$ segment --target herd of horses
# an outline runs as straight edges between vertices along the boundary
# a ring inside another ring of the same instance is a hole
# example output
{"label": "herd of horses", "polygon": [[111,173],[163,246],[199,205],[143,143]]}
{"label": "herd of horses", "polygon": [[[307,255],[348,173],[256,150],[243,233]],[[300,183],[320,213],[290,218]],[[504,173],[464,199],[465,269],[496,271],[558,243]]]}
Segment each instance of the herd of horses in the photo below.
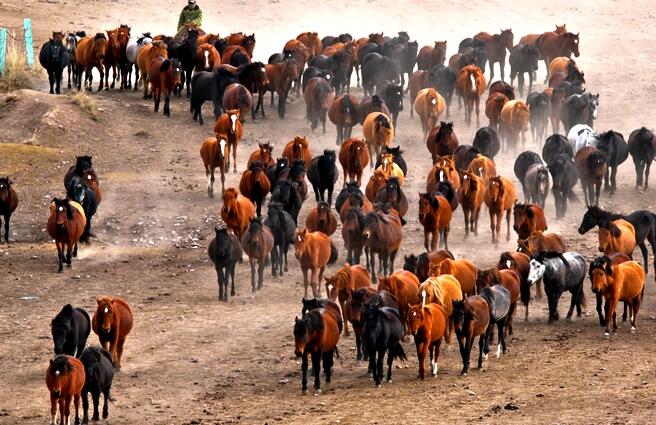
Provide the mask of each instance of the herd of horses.
{"label": "herd of horses", "polygon": [[[208,197],[214,197],[215,171],[220,172],[222,200],[220,216],[225,226],[217,227],[207,255],[215,265],[221,302],[235,295],[235,270],[245,254],[250,264],[252,294],[263,288],[267,264],[275,278],[289,271],[287,254],[291,245],[303,275],[304,291],[301,313],[294,323],[295,354],[302,358],[302,390],[306,391],[310,358],[315,391],[320,391],[321,362],[329,383],[339,340],[354,329],[357,360],[366,359],[376,385],[381,385],[387,353],[387,380],[391,383],[393,359],[407,359],[402,343],[409,334],[413,335],[419,360],[419,378],[424,379],[426,354],[435,377],[443,340],[449,347],[454,332],[460,348],[463,375],[469,373],[471,349],[479,338],[478,368],[486,361],[497,329],[497,357],[505,352],[518,302],[524,305],[527,318],[534,284],[536,298],[547,296],[550,322],[558,320],[558,301],[565,291],[572,293],[567,319],[585,307],[584,281],[590,278],[600,324],[607,336],[617,329],[616,308],[620,300],[634,332],[648,269],[647,241],[656,255],[656,215],[644,209],[625,215],[602,210],[598,205],[602,183],[611,196],[617,189],[616,170],[631,154],[636,170],[636,186],[647,188],[650,165],[656,155],[656,136],[644,127],[631,132],[627,140],[618,131],[594,132],[600,97],[586,90],[584,74],[571,56],[579,57],[579,36],[558,25],[555,31],[525,35],[516,46],[510,28],[494,34],[482,32],[463,40],[447,62],[447,41],[420,48],[405,31],[392,38],[377,33],[355,40],[349,33],[321,38],[309,31],[291,40],[265,63],[252,61],[256,36],[237,33],[222,38],[191,26],[182,40],[163,35],[135,34],[124,24],[117,29],[93,35],[56,33],[41,49],[40,60],[50,76],[51,93],[59,91],[64,68],[69,67],[69,87],[91,89],[93,67],[100,72],[99,90],[113,88],[118,80],[122,90],[143,86],[144,98],[153,97],[156,112],[163,94],[165,115],[170,115],[169,98],[186,90],[193,119],[202,123],[202,103],[212,101],[215,123],[212,136],[203,141],[199,151],[206,172]],[[125,339],[133,321],[125,301],[101,296],[92,326],[104,348],[84,348],[90,326],[87,312],[67,305],[52,323],[56,355],[47,372],[54,421],[58,402],[62,419],[68,418],[71,398],[77,411],[80,394],[92,392],[96,419],[100,391],[105,394],[105,416],[114,367],[118,369]],[[263,96],[278,97],[278,117],[284,119],[290,96],[303,99],[310,128],[326,130],[327,117],[336,127],[338,151],[326,148],[314,156],[310,140],[300,135],[291,139],[276,159],[273,144],[261,143],[250,153],[237,187],[225,186],[225,173],[238,171],[238,149],[248,117],[265,116]],[[79,157],[64,179],[67,197],[52,200],[47,229],[57,246],[60,273],[76,254],[78,242],[91,238],[91,220],[103,197],[89,157]],[[418,114],[432,166],[426,178],[426,191],[418,193],[418,218],[424,233],[424,253],[405,257],[402,271],[396,268],[411,200],[403,187],[409,171],[400,146],[393,146],[405,95],[409,93],[410,115]],[[499,245],[505,215],[507,240],[517,233],[517,252],[502,252],[496,265],[483,269],[471,259],[455,258],[448,248],[452,220],[460,207],[464,221],[464,237],[477,236],[482,206],[489,212],[492,245]],[[580,180],[587,208],[578,232],[583,234],[597,226],[600,256],[588,265],[580,253],[567,251],[563,236],[549,231],[544,209],[551,191],[558,219],[565,216],[568,202],[579,200],[573,188]],[[453,94],[464,107],[465,124],[480,123],[480,103],[485,92],[484,111],[490,125],[479,128],[471,145],[460,144],[454,124],[442,120],[450,116]],[[525,197],[521,204],[513,178],[499,175],[494,159],[499,152],[523,149],[529,127],[540,152],[524,150],[516,156],[513,171]],[[0,211],[4,216],[7,241],[10,216],[19,201],[8,177],[0,179]],[[333,236],[340,228],[347,262],[331,275],[327,268],[338,261],[339,253]],[[540,59],[546,64],[548,88],[532,91]],[[309,194],[307,180],[313,187],[316,203],[304,221],[298,215]],[[354,69],[359,87],[361,73],[365,97],[359,100],[350,93],[350,81]],[[515,96],[514,77],[519,79],[519,95],[523,96],[525,74],[529,81],[526,102]],[[636,245],[643,255],[642,266],[632,260]],[[344,184],[334,197],[341,165]],[[507,52],[511,81],[504,83]],[[362,125],[362,137],[352,136],[355,126]],[[368,182],[362,180],[368,166],[373,171]],[[493,81],[497,62],[502,80]],[[549,123],[554,133],[547,137]]]}

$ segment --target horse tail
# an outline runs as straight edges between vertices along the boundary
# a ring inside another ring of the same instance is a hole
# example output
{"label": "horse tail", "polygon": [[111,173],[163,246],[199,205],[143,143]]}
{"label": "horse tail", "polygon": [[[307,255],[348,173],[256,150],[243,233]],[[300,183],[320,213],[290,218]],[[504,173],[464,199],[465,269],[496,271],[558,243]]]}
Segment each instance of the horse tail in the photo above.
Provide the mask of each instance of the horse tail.
{"label": "horse tail", "polygon": [[238,100],[240,104],[247,105],[249,104],[248,94],[247,89],[244,87],[240,87],[238,95]]}
{"label": "horse tail", "polygon": [[[584,287],[583,282],[582,283],[579,290],[579,303],[582,309],[585,309],[587,306],[587,301],[585,295]],[[644,285],[643,287],[643,294],[644,292]]]}
{"label": "horse tail", "polygon": [[330,249],[331,251],[328,263],[327,265],[332,265],[337,261],[338,257],[338,251],[337,247],[333,241],[331,239],[330,244]]}
{"label": "horse tail", "polygon": [[407,356],[401,344],[399,343],[398,343],[394,346],[389,348],[389,355],[392,357],[402,361],[406,361],[407,360]]}
{"label": "horse tail", "polygon": [[[339,353],[339,351],[337,347],[338,346],[335,346],[334,351],[335,355],[337,359],[341,359],[341,357]],[[341,334],[341,330],[340,328],[340,332]]]}
{"label": "horse tail", "polygon": [[520,300],[522,304],[522,305],[527,306],[529,303],[531,298],[531,294],[530,290],[531,286],[526,282],[521,282],[520,287]]}

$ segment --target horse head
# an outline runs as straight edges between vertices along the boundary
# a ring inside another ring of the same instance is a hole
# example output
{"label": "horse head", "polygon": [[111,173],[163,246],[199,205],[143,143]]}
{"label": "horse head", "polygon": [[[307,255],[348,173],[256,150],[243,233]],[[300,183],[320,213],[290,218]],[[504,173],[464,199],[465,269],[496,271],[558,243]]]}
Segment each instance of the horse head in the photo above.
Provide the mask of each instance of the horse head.
{"label": "horse head", "polygon": [[5,177],[0,177],[0,201],[7,203],[9,202],[9,199],[12,181],[9,179],[9,175]]}
{"label": "horse head", "polygon": [[95,36],[93,41],[96,58],[96,60],[100,60],[104,59],[108,45],[108,39],[104,33],[97,33]]}
{"label": "horse head", "polygon": [[54,212],[56,219],[56,223],[59,227],[63,227],[68,221],[73,219],[73,212],[72,207],[69,203],[68,199],[54,198],[52,202],[54,207]]}
{"label": "horse head", "polygon": [[566,49],[572,52],[576,58],[580,56],[579,47],[579,33],[575,34],[568,32],[560,36],[565,37],[566,41]]}
{"label": "horse head", "polygon": [[70,374],[73,368],[69,361],[67,356],[59,354],[50,360],[50,365],[48,369],[48,372],[51,378],[49,386],[51,387],[49,389],[53,397],[59,397],[62,392],[62,388],[66,383],[67,379],[63,379]]}
{"label": "horse head", "polygon": [[294,236],[295,257],[299,260],[304,253],[306,246],[308,232],[306,228],[301,229],[297,230]]}
{"label": "horse head", "polygon": [[589,270],[589,277],[591,281],[593,293],[600,293],[610,284],[609,280],[614,278],[613,270],[614,266],[609,256],[603,256],[595,259],[591,264]]}
{"label": "horse head", "polygon": [[500,30],[499,40],[501,45],[503,46],[509,51],[511,50],[514,44],[513,39],[514,41],[514,36],[512,31],[511,29],[507,29],[505,30]]}
{"label": "horse head", "polygon": [[228,231],[226,225],[221,227],[214,227],[215,233],[217,256],[222,257],[226,255],[230,252],[230,244]]}
{"label": "horse head", "polygon": [[97,297],[97,306],[96,317],[98,317],[97,322],[103,332],[108,333],[112,331],[112,326],[116,323],[114,303],[114,299],[111,297]]}

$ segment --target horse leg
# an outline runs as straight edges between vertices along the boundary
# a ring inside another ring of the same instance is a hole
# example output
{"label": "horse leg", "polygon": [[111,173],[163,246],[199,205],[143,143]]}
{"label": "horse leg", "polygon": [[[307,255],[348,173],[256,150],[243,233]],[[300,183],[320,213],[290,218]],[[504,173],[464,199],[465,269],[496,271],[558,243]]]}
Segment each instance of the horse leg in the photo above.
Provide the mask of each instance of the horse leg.
{"label": "horse leg", "polygon": [[330,350],[330,351],[323,353],[322,357],[324,373],[325,375],[325,379],[326,383],[330,383],[331,381],[331,377],[333,362],[333,350]]}
{"label": "horse leg", "polygon": [[168,117],[170,117],[170,94],[168,90],[166,88],[164,91],[165,98],[164,101],[164,115]]}
{"label": "horse leg", "polygon": [[595,183],[595,204],[593,205],[598,205],[599,197],[600,197],[601,185],[601,181],[599,181]]}
{"label": "horse leg", "polygon": [[99,84],[98,88],[98,92],[101,92],[103,88],[103,78],[105,77],[105,73],[101,65],[98,68],[100,76]]}
{"label": "horse leg", "polygon": [[304,298],[307,298],[308,296],[308,270],[307,268],[303,268],[302,273],[303,271],[304,289]]}
{"label": "horse leg", "polygon": [[[463,363],[463,368],[460,375],[466,376],[469,371],[470,365],[470,357],[471,351],[473,344],[473,336],[467,334],[465,346],[463,350],[461,350],[461,354]],[[479,364],[481,361],[479,357]]]}
{"label": "horse leg", "polygon": [[318,299],[318,295],[320,292],[320,288],[316,288],[319,286],[318,279],[318,271],[317,267],[312,267],[311,269],[311,273],[310,284],[312,288],[313,296]]}
{"label": "horse leg", "polygon": [[495,231],[496,227],[495,222],[496,213],[494,212],[490,209],[489,213],[490,219],[491,238],[492,243],[496,245],[497,241],[495,237]]}
{"label": "horse leg", "polygon": [[602,308],[603,297],[600,291],[595,294],[596,296],[596,310],[598,314],[599,321],[599,325],[604,327],[605,323],[604,311]]}
{"label": "horse leg", "polygon": [[[387,376],[387,383],[391,384],[392,382],[392,369],[394,357],[390,348],[388,351],[387,363],[388,367]],[[382,359],[382,355],[379,359],[379,361],[381,364],[380,360]],[[382,368],[381,370],[381,376],[382,374]]]}
{"label": "horse leg", "polygon": [[463,213],[465,224],[465,237],[464,237],[466,240],[469,234],[470,226],[469,221],[470,223],[470,218],[471,210],[468,209],[463,207]]}
{"label": "horse leg", "polygon": [[266,256],[265,258],[258,260],[258,285],[257,289],[260,290],[263,288],[263,280],[264,272],[266,264]]}
{"label": "horse leg", "polygon": [[477,233],[478,226],[478,222],[480,215],[481,207],[479,206],[475,211],[474,220],[471,220],[473,227],[473,231],[475,236],[478,236],[478,231]]}
{"label": "horse leg", "polygon": [[[429,344],[427,343],[416,342],[416,348],[418,360],[418,378],[422,380],[424,379],[425,372],[424,367],[425,359],[426,355],[426,351],[424,348]],[[431,366],[432,364],[432,354],[431,356]]]}
{"label": "horse leg", "polygon": [[55,92],[56,94],[60,94],[61,93],[60,89],[61,83],[63,76],[63,69],[58,69],[56,72],[56,85]]}
{"label": "horse leg", "polygon": [[651,164],[652,161],[650,159],[646,164],[645,170],[644,183],[644,189],[647,190],[648,188],[648,182]]}
{"label": "horse leg", "polygon": [[154,88],[153,88],[152,92],[154,103],[154,112],[158,112],[159,111],[160,97],[160,93],[161,93],[160,89]]}
{"label": "horse leg", "polygon": [[[99,412],[99,403],[100,393],[95,390],[94,389],[91,393],[92,400],[93,406],[93,410],[92,421],[99,421],[100,417]],[[88,397],[84,397],[84,402],[85,400],[87,405],[86,409],[88,410],[88,400],[85,399]],[[85,410],[85,418],[87,413]]]}
{"label": "horse leg", "polygon": [[372,253],[370,253],[369,258],[370,256],[369,260],[370,270],[372,278],[372,283],[377,283],[376,268],[375,255]]}
{"label": "horse leg", "polygon": [[254,294],[256,291],[256,286],[255,279],[256,269],[255,258],[249,256],[249,263],[251,271],[251,283],[252,293]]}
{"label": "horse leg", "polygon": [[302,392],[305,393],[307,392],[307,383],[308,361],[308,355],[305,351],[302,355]]}
{"label": "horse leg", "polygon": [[[505,319],[497,323],[499,338],[497,350],[496,357],[499,358],[501,353],[505,354],[507,351],[505,331],[504,326],[505,328]],[[508,320],[511,320],[510,316]]]}
{"label": "horse leg", "polygon": [[232,154],[233,158],[233,172],[236,173],[237,173],[237,151],[238,143],[236,140],[234,144],[232,151],[233,150]]}
{"label": "horse leg", "polygon": [[506,241],[510,241],[511,237],[511,224],[510,226],[511,219],[511,215],[512,209],[508,209],[506,212],[507,232]]}
{"label": "horse leg", "polygon": [[314,383],[315,393],[321,393],[320,382],[320,377],[321,359],[321,355],[320,351],[316,351],[311,353],[312,361],[312,370],[314,377]]}
{"label": "horse leg", "polygon": [[277,270],[279,263],[279,246],[278,244],[274,244],[274,245],[271,252],[271,272],[273,277],[277,277]]}
{"label": "horse leg", "polygon": [[71,262],[71,258],[77,256],[77,242],[76,242],[72,244],[67,244],[67,247],[66,262],[69,268],[72,264]]}
{"label": "horse leg", "polygon": [[617,166],[616,166],[611,167],[610,186],[611,184],[610,190],[610,194],[613,195],[615,194],[617,188],[616,186],[616,182]]}
{"label": "horse leg", "polygon": [[613,328],[614,332],[617,328],[616,319],[616,313],[617,301],[611,298],[607,303],[607,308],[605,322],[605,335],[608,336],[610,335],[610,324],[613,320]]}

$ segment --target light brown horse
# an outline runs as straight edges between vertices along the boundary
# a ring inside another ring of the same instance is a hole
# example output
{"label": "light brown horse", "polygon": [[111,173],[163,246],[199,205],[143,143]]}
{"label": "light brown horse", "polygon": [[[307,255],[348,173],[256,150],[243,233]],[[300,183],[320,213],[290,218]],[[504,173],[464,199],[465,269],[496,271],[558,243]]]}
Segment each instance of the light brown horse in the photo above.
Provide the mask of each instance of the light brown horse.
{"label": "light brown horse", "polygon": [[56,423],[58,409],[60,416],[60,424],[70,424],[70,413],[71,401],[73,401],[75,410],[75,423],[79,425],[79,408],[81,393],[85,383],[85,369],[81,361],[72,356],[66,355],[56,355],[50,362],[45,377],[48,390],[50,394],[51,414],[51,425]]}
{"label": "light brown horse", "polygon": [[133,325],[133,316],[130,308],[125,300],[115,297],[103,296],[97,298],[97,308],[92,320],[92,329],[98,335],[100,343],[104,349],[108,351],[112,357],[112,361],[117,371],[121,369],[121,362],[125,341]]}
{"label": "light brown horse", "polygon": [[152,88],[152,94],[154,102],[154,111],[158,112],[160,103],[161,95],[164,94],[164,103],[163,112],[164,116],[170,117],[170,95],[177,87],[181,86],[181,77],[182,71],[180,63],[178,59],[167,59],[160,56],[152,60],[149,65],[148,78]]}
{"label": "light brown horse", "polygon": [[471,161],[467,167],[467,171],[474,173],[478,176],[483,179],[486,184],[491,178],[498,175],[497,173],[496,166],[493,160],[483,155],[479,155]]}
{"label": "light brown horse", "polygon": [[404,331],[404,335],[408,334],[407,319],[407,313],[410,307],[419,303],[421,299],[418,297],[419,279],[412,273],[405,270],[401,270],[393,273],[387,277],[380,277],[378,285],[378,291],[384,290],[395,296],[397,300],[400,316]]}
{"label": "light brown horse", "polygon": [[252,220],[255,216],[255,206],[249,199],[242,195],[234,188],[229,188],[223,191],[223,205],[221,209],[221,217],[228,228],[232,229],[237,237],[241,239],[242,236]]}
{"label": "light brown horse", "polygon": [[253,56],[254,48],[256,43],[255,34],[248,35],[241,32],[236,33],[232,33],[228,36],[225,39],[228,45],[231,46],[235,45],[243,47],[246,51],[250,58]]}
{"label": "light brown horse", "polygon": [[[263,288],[263,279],[265,266],[269,260],[274,243],[274,238],[272,232],[267,226],[263,224],[260,218],[255,218],[250,220],[248,227],[240,238],[243,251],[248,255],[251,274],[251,285],[252,293]],[[258,282],[256,288],[255,277],[257,264],[257,270]]]}
{"label": "light brown horse", "polygon": [[83,70],[85,75],[84,84],[86,90],[92,91],[92,84],[93,78],[92,71],[94,67],[98,69],[100,76],[98,91],[102,91],[104,75],[103,60],[106,54],[107,46],[107,38],[104,33],[98,33],[94,36],[89,36],[84,38],[79,41],[75,52],[78,69],[77,73],[78,91],[81,89],[82,74]]}
{"label": "light brown horse", "polygon": [[500,116],[500,132],[502,137],[506,139],[506,143],[509,144],[512,150],[517,149],[517,144],[521,134],[522,149],[524,149],[526,138],[526,132],[528,128],[530,120],[530,109],[522,100],[510,100],[503,105]]}
{"label": "light brown horse", "polygon": [[[105,90],[109,90],[110,86],[108,82],[110,70],[114,71],[113,72],[111,88],[114,89],[117,78],[117,69],[119,64],[121,53],[121,47],[118,38],[119,29],[114,29],[106,31],[108,37],[107,42],[107,46],[103,60],[103,64],[105,69]],[[120,69],[119,71],[119,80],[120,78]]]}
{"label": "light brown horse", "polygon": [[293,140],[289,141],[285,146],[281,155],[289,160],[291,164],[295,160],[302,160],[307,168],[309,164],[312,159],[312,155],[309,146],[309,142],[306,137],[296,136]]}
{"label": "light brown horse", "polygon": [[536,231],[527,238],[518,240],[518,251],[523,252],[530,257],[538,252],[548,251],[553,252],[564,253],[566,250],[566,246],[563,238],[559,234],[553,233],[544,233],[540,231]]}
{"label": "light brown horse", "polygon": [[484,42],[485,44],[490,70],[490,81],[494,81],[494,64],[498,62],[500,67],[500,73],[502,82],[505,78],[505,67],[506,49],[509,53],[514,45],[513,40],[514,36],[511,29],[504,30],[500,30],[500,34],[490,34],[486,32],[481,32],[475,35],[474,38]]}
{"label": "light brown horse", "polygon": [[[78,242],[84,231],[86,224],[86,217],[82,206],[76,202],[66,199],[54,198],[50,206],[50,215],[47,222],[47,229],[48,233],[55,242],[58,253],[58,272],[63,272],[63,262],[71,268],[71,257],[76,257]],[[66,254],[63,253],[66,249]]]}
{"label": "light brown horse", "polygon": [[[331,240],[329,236],[322,232],[310,232],[304,228],[295,233],[294,238],[295,256],[299,260],[303,274],[305,295],[306,299],[308,295],[308,283],[310,283],[314,297],[318,298],[321,294],[320,282],[323,281],[323,276],[327,266],[334,263],[337,259],[337,248]],[[308,271],[312,274],[308,282]]]}
{"label": "light brown horse", "polygon": [[432,129],[436,126],[439,119],[442,114],[446,109],[446,104],[444,98],[433,88],[425,88],[418,92],[414,102],[414,109],[420,117],[424,136],[425,138]]}
{"label": "light brown horse", "polygon": [[517,233],[519,239],[526,239],[533,233],[537,231],[546,231],[548,227],[546,218],[543,209],[536,204],[522,204],[516,203],[513,207],[513,211],[514,219],[513,228]]}
{"label": "light brown horse", "polygon": [[338,299],[344,321],[344,335],[349,337],[349,333],[347,319],[345,315],[345,305],[351,298],[353,293],[360,288],[369,288],[371,285],[371,279],[369,274],[365,267],[358,265],[351,266],[348,262],[332,276],[325,276],[326,297],[334,301]]}
{"label": "light brown horse", "polygon": [[[419,209],[418,218],[424,229],[424,246],[428,252],[433,251],[437,248],[438,243],[441,237],[445,249],[448,250],[448,236],[450,229],[450,223],[452,216],[452,211],[449,203],[442,195],[433,195],[430,193],[419,193]],[[429,235],[432,237],[429,246]]]}
{"label": "light brown horse", "polygon": [[357,181],[358,186],[361,186],[363,172],[370,160],[370,158],[364,140],[357,138],[349,138],[341,145],[339,153],[339,161],[342,167],[344,176],[344,182],[351,181]]}
{"label": "light brown horse", "polygon": [[462,171],[461,178],[461,185],[458,192],[458,197],[463,210],[465,223],[465,239],[472,231],[476,237],[478,234],[478,223],[481,207],[484,201],[484,197],[486,189],[484,180],[474,173],[466,171]]}
{"label": "light brown horse", "polygon": [[636,245],[635,229],[633,225],[624,219],[619,219],[611,222],[604,222],[599,225],[598,233],[599,239],[598,250],[606,255],[610,255],[616,253],[623,253],[631,258]]}
{"label": "light brown horse", "polygon": [[411,119],[414,115],[414,103],[419,92],[423,89],[430,87],[429,82],[429,72],[424,70],[418,70],[413,73],[409,78],[408,82],[408,86],[410,105],[410,113]]}
{"label": "light brown horse", "polygon": [[[539,36],[536,42],[536,46],[540,52],[541,56],[544,61],[546,70],[549,71],[549,65],[556,57],[571,57],[572,53],[576,57],[580,56],[579,47],[579,33],[575,34],[568,32],[560,34],[553,32],[546,32]],[[548,81],[549,75],[545,79],[545,83]]]}
{"label": "light brown horse", "polygon": [[240,112],[237,108],[230,110],[226,110],[217,120],[214,127],[214,131],[215,135],[223,135],[227,136],[227,146],[225,158],[226,162],[226,170],[229,170],[230,166],[230,153],[232,149],[233,161],[233,171],[237,173],[237,148],[243,134],[243,126],[240,117]]}
{"label": "light brown horse", "polygon": [[429,46],[424,46],[419,50],[417,58],[417,64],[418,70],[423,70],[427,71],[440,64],[444,64],[446,57],[447,41],[435,41],[433,47]]}
{"label": "light brown horse", "polygon": [[258,143],[258,149],[254,150],[249,157],[247,164],[248,168],[252,162],[257,161],[261,161],[267,168],[276,164],[276,162],[272,156],[273,146],[268,142],[264,143]]}
{"label": "light brown horse", "polygon": [[332,212],[328,203],[322,201],[318,202],[317,206],[311,210],[306,219],[305,223],[307,230],[311,232],[320,231],[331,237],[337,229],[337,219],[334,213]]}
{"label": "light brown horse", "polygon": [[[165,43],[156,39],[152,44],[148,44],[144,46],[138,51],[137,58],[137,63],[140,74],[140,80],[144,85],[144,91],[143,98],[145,99],[149,97],[148,90],[149,83],[148,74],[151,61],[158,57],[168,58],[167,47]],[[135,91],[137,88],[135,85]]]}
{"label": "light brown horse", "polygon": [[390,153],[391,154],[380,153],[379,160],[381,165],[376,168],[376,171],[381,171],[387,180],[391,179],[389,178],[395,177],[399,180],[399,184],[402,186],[405,180],[405,175],[403,171],[399,165],[394,161],[394,155]]}
{"label": "light brown horse", "polygon": [[[394,136],[394,128],[391,119],[385,114],[381,112],[372,112],[366,116],[363,126],[363,134],[366,141],[369,152],[369,156],[372,158],[377,158],[380,154],[384,146],[390,146]],[[374,164],[372,160],[370,164],[372,168]]]}
{"label": "light brown horse", "polygon": [[485,91],[487,83],[484,75],[480,68],[474,65],[468,65],[461,69],[457,76],[456,86],[458,93],[463,99],[465,104],[465,118],[467,125],[471,124],[473,110],[475,105],[477,118],[477,126],[480,126],[480,97]]}
{"label": "light brown horse", "polygon": [[440,305],[431,303],[427,305],[415,305],[411,306],[408,312],[408,327],[411,333],[414,337],[419,363],[419,370],[418,375],[419,379],[423,380],[425,376],[425,357],[430,349],[430,356],[431,374],[436,377],[438,369],[437,360],[439,357],[442,339],[446,337],[449,322],[449,318],[444,308]]}
{"label": "light brown horse", "polygon": [[[451,275],[455,277],[459,283],[463,294],[465,296],[475,295],[477,293],[476,286],[476,282],[478,270],[475,264],[469,260],[463,258],[455,260],[454,259],[446,258],[437,265],[437,275]],[[430,271],[429,269],[429,274],[434,275]]]}
{"label": "light brown horse", "polygon": [[485,112],[486,116],[490,121],[490,126],[497,130],[498,130],[500,121],[501,112],[504,105],[508,102],[508,98],[504,94],[496,92],[489,95],[488,99],[486,101]]}
{"label": "light brown horse", "polygon": [[[536,46],[537,39],[539,38],[541,34],[528,34],[520,38],[519,44],[523,45],[527,45]],[[563,34],[567,32],[566,23],[561,26],[556,24],[556,28],[554,32],[558,34]]]}
{"label": "light brown horse", "polygon": [[374,202],[378,191],[385,187],[387,182],[387,178],[382,170],[376,169],[370,177],[369,181],[366,186],[365,191],[366,196],[369,201]]}
{"label": "light brown horse", "polygon": [[505,212],[507,225],[507,233],[506,240],[510,241],[511,225],[510,227],[511,215],[516,199],[516,192],[513,182],[506,178],[501,176],[491,177],[487,184],[484,201],[488,208],[490,219],[490,225],[492,236],[492,243],[499,244],[502,217]]}
{"label": "light brown horse", "polygon": [[271,185],[266,173],[267,170],[263,163],[259,161],[254,161],[242,175],[239,186],[239,191],[256,205],[256,211],[257,217],[261,217],[261,207],[267,195],[271,190]]}
{"label": "light brown horse", "polygon": [[217,69],[221,63],[221,57],[219,53],[213,45],[208,43],[200,43],[200,40],[197,48],[196,55],[195,71],[212,71]]}
{"label": "light brown horse", "polygon": [[215,179],[215,169],[219,168],[221,175],[221,191],[225,191],[225,163],[227,143],[227,136],[221,134],[218,139],[215,137],[208,138],[203,141],[200,150],[200,154],[204,164],[207,180],[208,178],[208,196],[213,198],[213,186]]}

